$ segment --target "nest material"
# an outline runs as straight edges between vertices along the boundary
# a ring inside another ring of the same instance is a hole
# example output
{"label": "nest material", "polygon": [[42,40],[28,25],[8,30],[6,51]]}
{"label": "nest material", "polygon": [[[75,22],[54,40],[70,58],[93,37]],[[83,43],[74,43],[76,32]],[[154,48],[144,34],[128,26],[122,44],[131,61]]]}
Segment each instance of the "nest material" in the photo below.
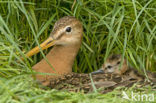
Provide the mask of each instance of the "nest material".
{"label": "nest material", "polygon": [[[59,90],[65,90],[75,92],[81,92],[79,91],[86,93],[92,92],[94,90],[93,87],[95,86],[97,90],[102,93],[106,93],[109,92],[118,87],[131,87],[134,83],[138,83],[140,86],[140,87],[145,85],[149,84],[149,83],[153,85],[153,84],[156,85],[156,83],[152,81],[153,82],[147,82],[145,77],[142,76],[142,75],[131,77],[130,76],[128,73],[126,73],[123,75],[107,74],[103,73],[89,76],[89,74],[81,74],[75,73],[71,73],[69,74],[68,74],[56,79],[52,79],[48,87]],[[92,78],[93,82],[92,84],[91,80]]]}

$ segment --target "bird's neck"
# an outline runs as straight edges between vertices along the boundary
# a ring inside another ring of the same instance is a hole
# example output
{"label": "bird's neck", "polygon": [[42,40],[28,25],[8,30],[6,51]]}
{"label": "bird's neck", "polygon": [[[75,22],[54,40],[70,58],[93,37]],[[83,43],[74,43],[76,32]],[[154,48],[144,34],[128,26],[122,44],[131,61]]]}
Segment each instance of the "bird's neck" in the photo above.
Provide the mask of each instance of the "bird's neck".
{"label": "bird's neck", "polygon": [[[80,47],[81,43],[77,44],[75,44],[63,46],[56,46],[52,48],[52,49],[46,56],[49,62],[52,66],[52,67],[47,63],[45,59],[42,59],[40,62],[33,66],[33,69],[38,72],[45,73],[54,73],[58,76],[51,76],[45,75],[47,76],[39,75],[36,76],[38,80],[43,81],[48,81],[49,78],[58,78],[56,77],[69,73],[73,72],[72,71],[72,66],[74,62],[76,56]],[[43,84],[46,85],[47,85],[47,83]]]}
{"label": "bird's neck", "polygon": [[61,46],[56,46],[51,50],[47,56],[48,59],[50,63],[54,67],[55,71],[55,73],[62,74],[68,73],[72,72],[72,67],[76,56],[80,47],[80,43],[79,45],[75,45]]}

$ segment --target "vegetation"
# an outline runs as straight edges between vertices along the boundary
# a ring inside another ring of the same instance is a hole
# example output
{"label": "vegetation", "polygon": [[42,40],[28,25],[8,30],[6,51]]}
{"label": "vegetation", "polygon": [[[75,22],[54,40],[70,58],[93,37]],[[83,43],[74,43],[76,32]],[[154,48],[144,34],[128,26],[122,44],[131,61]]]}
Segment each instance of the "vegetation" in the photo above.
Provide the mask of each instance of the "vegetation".
{"label": "vegetation", "polygon": [[[91,72],[99,68],[110,54],[115,53],[121,54],[127,58],[131,66],[135,67],[139,70],[141,69],[145,70],[156,71],[156,49],[154,45],[156,45],[156,1],[154,0],[22,0],[0,0],[0,102],[3,103],[9,102],[14,103],[20,103],[26,102],[30,103],[37,102],[35,103],[45,102],[47,103],[51,101],[56,102],[92,102],[128,102],[122,98],[120,88],[114,91],[105,95],[96,93],[87,94],[79,93],[72,93],[47,89],[41,89],[32,78],[31,74],[35,73],[32,70],[32,66],[43,58],[44,54],[46,54],[49,50],[42,51],[45,53],[40,53],[36,55],[29,59],[29,60],[25,58],[24,54],[38,44],[44,41],[49,35],[55,22],[60,18],[67,15],[74,16],[82,21],[84,29],[84,35],[83,42],[77,57],[74,63],[73,70],[74,72],[85,73]],[[155,93],[154,91],[150,91],[150,87],[146,87],[144,90],[145,93]],[[20,57],[24,57],[24,61],[21,60]],[[126,92],[130,93],[130,89]]]}

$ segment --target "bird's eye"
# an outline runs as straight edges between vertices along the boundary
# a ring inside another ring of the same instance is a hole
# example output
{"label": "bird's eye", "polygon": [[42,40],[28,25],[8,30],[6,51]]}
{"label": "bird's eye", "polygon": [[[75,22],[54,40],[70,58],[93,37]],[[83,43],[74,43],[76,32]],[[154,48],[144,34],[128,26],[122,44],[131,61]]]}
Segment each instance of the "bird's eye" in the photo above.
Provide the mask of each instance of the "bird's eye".
{"label": "bird's eye", "polygon": [[71,32],[71,27],[67,27],[66,30],[66,32]]}
{"label": "bird's eye", "polygon": [[109,65],[108,64],[107,68],[110,69],[113,67]]}
{"label": "bird's eye", "polygon": [[117,64],[120,64],[120,61],[118,61]]}

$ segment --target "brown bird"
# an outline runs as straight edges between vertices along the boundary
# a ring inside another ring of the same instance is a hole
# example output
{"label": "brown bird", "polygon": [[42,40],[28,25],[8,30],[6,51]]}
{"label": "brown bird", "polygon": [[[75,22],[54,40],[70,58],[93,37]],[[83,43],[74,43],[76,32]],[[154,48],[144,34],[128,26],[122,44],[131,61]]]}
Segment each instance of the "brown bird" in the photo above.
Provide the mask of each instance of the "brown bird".
{"label": "brown bird", "polygon": [[140,81],[144,80],[144,76],[140,74],[137,70],[128,66],[127,61],[126,59],[123,59],[123,64],[121,65],[122,56],[121,55],[117,55],[115,54],[111,56],[110,56],[98,71],[93,72],[93,74],[102,72],[107,73],[112,75],[115,74],[120,75],[122,77],[123,81],[126,80],[134,79]]}
{"label": "brown bird", "polygon": [[120,56],[122,55],[113,54],[115,55],[110,56],[102,66],[100,69],[94,72],[91,73],[94,74],[99,73],[103,73],[116,74],[121,75],[127,71],[128,67],[126,59],[124,59],[123,64],[123,66],[122,64],[120,68],[120,66],[122,57]]}
{"label": "brown bird", "polygon": [[[74,62],[76,56],[78,52],[82,41],[83,33],[83,29],[82,25],[80,21],[74,17],[68,16],[62,18],[56,22],[52,31],[49,38],[43,42],[40,46],[42,50],[46,49],[52,46],[54,46],[50,52],[46,55],[46,57],[51,65],[52,65],[52,67],[47,63],[45,59],[43,59],[38,63],[32,67],[36,72],[47,73],[52,73],[57,75],[53,76],[55,75],[36,75],[36,78],[44,85],[48,85],[49,83],[49,79],[54,78],[60,77],[61,76],[72,72],[72,66]],[[33,49],[29,51],[26,55],[26,57],[29,57],[39,52],[40,50],[38,46]]]}

